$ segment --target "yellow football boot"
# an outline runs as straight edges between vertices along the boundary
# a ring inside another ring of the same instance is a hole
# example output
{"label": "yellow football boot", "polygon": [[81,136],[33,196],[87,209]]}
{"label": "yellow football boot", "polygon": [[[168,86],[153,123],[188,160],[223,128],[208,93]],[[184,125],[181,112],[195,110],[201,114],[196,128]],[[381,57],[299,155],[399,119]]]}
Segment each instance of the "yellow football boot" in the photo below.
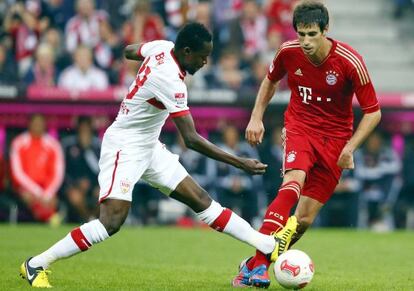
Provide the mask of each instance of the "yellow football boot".
{"label": "yellow football boot", "polygon": [[27,280],[32,287],[43,288],[52,288],[52,286],[49,282],[48,278],[49,270],[46,270],[41,267],[34,268],[30,267],[28,263],[31,258],[30,258],[23,262],[20,268],[20,275],[22,278]]}
{"label": "yellow football boot", "polygon": [[297,218],[294,216],[290,216],[285,226],[282,230],[272,234],[274,235],[276,241],[276,245],[274,250],[271,254],[270,256],[270,260],[271,262],[275,262],[279,256],[283,253],[288,250],[292,237],[296,232],[296,230],[298,225]]}

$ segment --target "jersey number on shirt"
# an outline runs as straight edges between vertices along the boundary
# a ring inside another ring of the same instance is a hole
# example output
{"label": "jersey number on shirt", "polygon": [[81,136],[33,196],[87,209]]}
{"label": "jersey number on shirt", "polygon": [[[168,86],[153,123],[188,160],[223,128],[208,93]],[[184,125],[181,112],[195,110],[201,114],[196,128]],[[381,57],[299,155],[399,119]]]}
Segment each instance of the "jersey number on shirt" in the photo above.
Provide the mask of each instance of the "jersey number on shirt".
{"label": "jersey number on shirt", "polygon": [[[147,79],[147,76],[150,74],[151,70],[147,65],[150,59],[150,57],[148,57],[141,66],[138,72],[137,77],[135,81],[135,84],[133,88],[127,95],[126,99],[132,99],[139,89],[145,83]],[[141,76],[142,73],[144,73],[142,77],[141,79]]]}

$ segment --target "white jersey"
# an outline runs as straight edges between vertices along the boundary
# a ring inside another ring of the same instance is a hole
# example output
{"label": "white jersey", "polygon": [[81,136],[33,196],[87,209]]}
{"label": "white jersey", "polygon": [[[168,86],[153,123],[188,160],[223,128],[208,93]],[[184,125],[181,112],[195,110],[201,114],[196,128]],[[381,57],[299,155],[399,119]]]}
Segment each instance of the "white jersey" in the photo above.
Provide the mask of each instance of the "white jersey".
{"label": "white jersey", "polygon": [[187,105],[187,88],[184,82],[185,71],[181,69],[173,54],[174,43],[169,41],[159,40],[146,43],[141,46],[137,54],[143,57],[144,60],[137,74],[136,80],[131,85],[127,95],[121,104],[116,120],[113,123],[106,131],[105,136],[114,142],[121,143],[123,147],[134,149],[136,153],[143,157],[151,153],[158,141],[161,130],[165,122],[169,115],[173,117],[184,115],[189,113],[189,109]]}

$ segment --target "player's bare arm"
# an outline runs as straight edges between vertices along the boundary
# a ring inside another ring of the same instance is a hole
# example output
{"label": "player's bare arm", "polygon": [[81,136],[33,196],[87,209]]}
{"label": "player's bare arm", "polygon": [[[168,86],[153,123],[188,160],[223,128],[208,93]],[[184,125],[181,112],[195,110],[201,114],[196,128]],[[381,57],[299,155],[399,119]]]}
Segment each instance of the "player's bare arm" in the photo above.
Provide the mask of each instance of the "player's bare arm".
{"label": "player's bare arm", "polygon": [[274,95],[279,82],[274,82],[265,77],[260,86],[250,120],[246,129],[245,137],[250,145],[254,146],[262,142],[265,130],[264,126],[262,121],[264,113],[270,101]]}
{"label": "player's bare arm", "polygon": [[224,151],[198,134],[195,128],[193,119],[190,113],[179,117],[173,118],[175,124],[183,138],[184,141],[187,147],[211,158],[220,161],[224,162],[233,166],[241,169],[250,174],[256,175],[257,174],[264,174],[267,167],[268,166],[255,159],[243,158],[235,156]]}
{"label": "player's bare arm", "polygon": [[144,58],[142,56],[138,55],[139,48],[140,48],[142,44],[133,44],[126,46],[124,50],[124,55],[126,59],[140,61],[144,60]]}
{"label": "player's bare arm", "polygon": [[341,168],[346,169],[354,169],[353,153],[365,140],[378,124],[381,118],[381,111],[379,110],[374,112],[364,114],[362,119],[352,137],[343,149],[341,153],[337,163]]}

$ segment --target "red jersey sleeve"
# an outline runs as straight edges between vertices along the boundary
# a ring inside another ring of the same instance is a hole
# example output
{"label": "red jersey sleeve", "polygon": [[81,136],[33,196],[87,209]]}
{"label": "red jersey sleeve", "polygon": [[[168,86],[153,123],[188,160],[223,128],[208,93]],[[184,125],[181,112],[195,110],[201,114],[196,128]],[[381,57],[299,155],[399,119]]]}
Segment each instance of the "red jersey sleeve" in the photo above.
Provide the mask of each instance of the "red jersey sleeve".
{"label": "red jersey sleeve", "polygon": [[285,53],[283,47],[281,47],[277,52],[268,70],[267,77],[270,81],[276,82],[282,79],[286,73],[286,70],[283,63],[283,57]]}
{"label": "red jersey sleeve", "polygon": [[353,65],[350,72],[350,77],[352,82],[353,90],[354,91],[361,108],[364,113],[369,113],[374,112],[380,109],[379,103],[376,96],[376,93],[364,62],[361,56],[355,55],[352,63]]}

